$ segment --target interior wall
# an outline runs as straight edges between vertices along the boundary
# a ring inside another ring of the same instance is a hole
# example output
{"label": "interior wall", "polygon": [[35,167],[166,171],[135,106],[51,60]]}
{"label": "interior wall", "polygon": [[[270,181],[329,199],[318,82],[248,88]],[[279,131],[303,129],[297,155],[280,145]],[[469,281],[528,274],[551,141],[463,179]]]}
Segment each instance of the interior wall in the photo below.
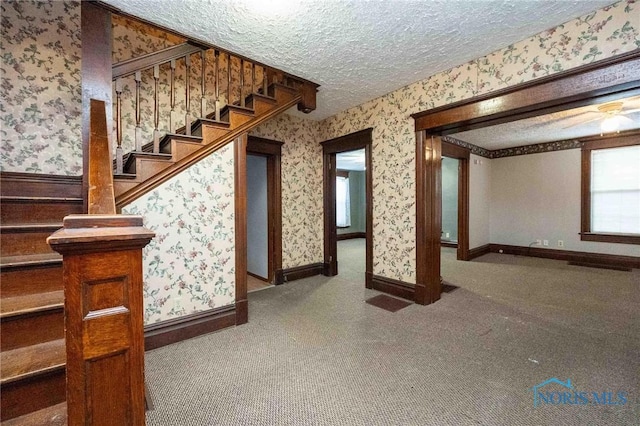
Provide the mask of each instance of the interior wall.
{"label": "interior wall", "polygon": [[471,153],[469,163],[469,248],[473,249],[490,243],[490,217],[492,208],[490,199],[491,191],[491,178],[492,160]]}
{"label": "interior wall", "polygon": [[[373,127],[372,157],[373,161],[373,238],[374,274],[411,283],[416,280],[415,223],[415,146],[414,121],[410,118],[410,114],[480,95],[566,70],[587,63],[637,49],[640,30],[639,14],[640,6],[632,1],[622,1],[527,38],[497,51],[412,84],[339,113],[322,121],[320,140],[325,140]],[[476,207],[470,206],[470,222],[484,224],[487,208],[479,206],[487,200],[474,193],[473,164],[470,179],[470,194],[476,198]],[[470,248],[488,243],[488,227],[477,229],[471,228]]]}
{"label": "interior wall", "polygon": [[0,120],[0,167],[2,171],[78,176],[82,174],[82,136],[81,38],[80,1],[59,1],[41,2],[17,0],[4,0],[0,2],[2,50],[0,60],[2,72]]}
{"label": "interior wall", "polygon": [[324,257],[323,246],[323,198],[322,149],[319,138],[319,122],[294,116],[284,113],[265,123],[252,131],[252,135],[283,142],[281,161],[282,199],[282,219],[283,269],[323,262]]}
{"label": "interior wall", "polygon": [[365,171],[349,171],[349,187],[350,203],[351,225],[350,227],[336,229],[338,234],[342,234],[360,232],[366,232],[366,190]]}
{"label": "interior wall", "polygon": [[[640,247],[635,245],[580,241],[581,199],[581,149],[567,150],[492,159],[490,197],[491,205],[490,238],[492,243],[527,246],[538,239],[550,241],[548,248],[553,249],[624,255],[640,256]],[[558,247],[558,240],[564,241],[564,247]]]}
{"label": "interior wall", "polygon": [[442,234],[441,239],[444,241],[452,241],[457,242],[458,238],[458,195],[459,159],[444,157],[442,159]]}
{"label": "interior wall", "polygon": [[144,217],[144,225],[157,234],[143,250],[143,270],[144,322],[148,324],[235,303],[235,234],[234,143],[222,148],[123,208],[121,213],[140,215]]}
{"label": "interior wall", "polygon": [[263,156],[253,155],[247,154],[247,173],[246,177],[247,181],[247,271],[269,280],[268,271],[268,201],[267,158]]}

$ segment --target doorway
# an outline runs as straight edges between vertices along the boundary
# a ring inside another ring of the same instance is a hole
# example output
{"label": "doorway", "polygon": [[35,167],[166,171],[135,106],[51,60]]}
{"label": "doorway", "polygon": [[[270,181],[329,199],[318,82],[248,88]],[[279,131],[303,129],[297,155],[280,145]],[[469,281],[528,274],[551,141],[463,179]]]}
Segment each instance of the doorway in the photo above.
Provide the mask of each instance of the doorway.
{"label": "doorway", "polygon": [[[372,162],[371,157],[372,129],[367,129],[334,139],[322,142],[323,149],[324,211],[324,275],[333,276],[338,274],[338,240],[345,242],[344,247],[347,251],[347,246],[356,246],[364,238],[365,253],[364,278],[366,287],[371,289],[373,276],[372,225]],[[342,188],[338,191],[338,183]],[[355,205],[351,208],[352,200]],[[338,229],[338,218],[340,226]]]}
{"label": "doorway", "polygon": [[282,283],[282,253],[281,182],[281,147],[284,143],[267,139],[249,136],[247,146],[247,273],[247,279],[248,291],[253,291]]}
{"label": "doorway", "polygon": [[447,247],[455,247],[457,251],[456,260],[469,260],[469,166],[470,150],[454,144],[442,141],[442,145],[441,186],[441,201],[442,205],[441,214],[441,245]]}

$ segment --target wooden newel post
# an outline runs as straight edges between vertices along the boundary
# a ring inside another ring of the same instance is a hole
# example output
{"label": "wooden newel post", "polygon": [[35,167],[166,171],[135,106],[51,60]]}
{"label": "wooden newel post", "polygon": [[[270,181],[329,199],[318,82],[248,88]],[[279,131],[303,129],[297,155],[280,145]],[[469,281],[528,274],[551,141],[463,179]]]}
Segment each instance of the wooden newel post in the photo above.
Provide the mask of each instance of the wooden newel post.
{"label": "wooden newel post", "polygon": [[142,217],[119,215],[72,215],[65,217],[63,227],[47,239],[52,248],[63,255],[65,303],[65,322],[68,425],[72,426],[81,425],[145,425],[143,308],[142,291],[142,249],[154,237],[154,233],[143,227]]}

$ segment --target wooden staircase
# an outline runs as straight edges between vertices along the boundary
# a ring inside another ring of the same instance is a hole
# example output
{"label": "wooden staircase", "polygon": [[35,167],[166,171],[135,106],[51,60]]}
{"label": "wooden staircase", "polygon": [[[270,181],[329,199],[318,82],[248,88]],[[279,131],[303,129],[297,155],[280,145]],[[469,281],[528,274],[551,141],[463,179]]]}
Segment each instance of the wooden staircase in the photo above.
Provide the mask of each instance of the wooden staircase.
{"label": "wooden staircase", "polygon": [[[27,424],[17,417],[49,407],[50,419],[60,418],[60,413],[64,412],[65,384],[64,300],[62,274],[62,257],[50,249],[46,242],[46,238],[61,227],[63,218],[67,215],[84,212],[80,178],[7,173],[2,173],[0,192],[1,211],[0,232],[1,254],[0,258],[1,302],[0,308],[1,334],[0,372],[1,418],[4,424]],[[39,424],[53,424],[40,417]]]}
{"label": "wooden staircase", "polygon": [[[62,257],[51,249],[46,241],[52,233],[63,227],[63,217],[73,214],[85,214],[87,194],[82,191],[82,177],[47,176],[32,174],[2,172],[0,176],[1,219],[0,224],[0,296],[1,346],[0,363],[1,421],[3,425],[60,425],[67,424],[66,383],[65,306]],[[236,79],[240,87],[234,87],[229,76],[225,98],[232,102],[220,108],[224,83],[219,78],[217,59],[221,55],[227,55],[227,64],[232,62],[232,53],[215,48],[216,68],[215,98],[216,111],[194,121],[186,117],[187,126],[159,137],[158,129],[159,108],[156,76],[155,120],[154,140],[143,145],[136,139],[137,149],[126,154],[122,153],[119,77],[135,75],[138,83],[137,114],[140,110],[140,73],[153,69],[156,75],[159,65],[192,55],[204,55],[202,48],[191,45],[182,45],[113,66],[112,74],[117,96],[113,103],[119,108],[114,117],[118,129],[114,142],[117,146],[113,177],[115,205],[118,210],[249,131],[297,104],[300,111],[309,112],[314,109],[317,85],[275,69],[234,56],[241,62],[242,75]],[[245,84],[245,65],[249,65],[252,76],[250,84]],[[259,66],[262,72],[262,82],[255,78],[255,70]],[[187,79],[187,105],[189,105],[189,84]],[[252,93],[246,95],[245,86],[249,86]],[[202,84],[204,94],[205,82],[203,73]],[[77,334],[66,334],[69,339]]]}
{"label": "wooden staircase", "polygon": [[245,106],[227,105],[220,110],[220,120],[214,120],[215,112],[194,121],[188,135],[185,128],[178,129],[176,133],[168,133],[159,139],[159,152],[154,152],[154,142],[144,144],[141,151],[133,151],[123,155],[123,173],[117,173],[114,159],[114,189],[117,207],[121,208],[215,151],[225,146],[239,136],[292,107],[301,101],[301,94],[294,88],[275,82],[268,86],[267,94],[257,93],[249,94],[245,99]]}

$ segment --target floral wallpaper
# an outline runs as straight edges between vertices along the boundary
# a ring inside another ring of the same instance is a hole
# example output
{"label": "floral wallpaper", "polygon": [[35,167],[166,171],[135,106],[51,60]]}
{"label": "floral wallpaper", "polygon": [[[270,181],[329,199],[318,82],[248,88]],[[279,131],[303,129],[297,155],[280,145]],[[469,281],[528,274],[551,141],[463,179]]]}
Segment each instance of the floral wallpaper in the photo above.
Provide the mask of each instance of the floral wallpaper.
{"label": "floral wallpaper", "polygon": [[374,274],[409,282],[415,282],[415,147],[414,124],[410,114],[468,98],[565,70],[577,66],[640,48],[640,7],[635,0],[624,0],[543,32],[500,50],[412,84],[323,120],[320,124],[320,141],[340,136],[373,126],[373,144]]}
{"label": "floral wallpaper", "polygon": [[122,209],[123,214],[143,215],[146,227],[154,231],[157,235],[143,251],[144,293],[144,320],[146,324],[235,303],[235,223],[234,200],[234,144],[229,144]]}
{"label": "floral wallpaper", "polygon": [[80,1],[45,1],[4,0],[0,2],[1,20],[0,50],[2,54],[0,65],[1,76],[0,93],[0,137],[2,141],[0,153],[2,171],[66,175],[82,175],[81,114],[81,70]]}
{"label": "floral wallpaper", "polygon": [[322,148],[317,138],[319,131],[318,122],[289,115],[285,113],[265,123],[252,131],[252,135],[283,142],[281,167],[282,181],[283,268],[290,268],[324,261],[323,247]]}
{"label": "floral wallpaper", "polygon": [[[113,43],[112,50],[114,64],[183,43],[185,39],[160,31],[149,25],[114,15],[112,19]],[[176,60],[174,88],[175,101],[173,123],[171,121],[171,63],[162,64],[159,69],[159,123],[158,128],[161,134],[184,127],[186,115],[186,91],[187,79],[185,58]],[[131,151],[135,148],[136,121],[136,107],[135,100],[136,86],[135,77],[131,75],[121,79],[122,123],[122,144],[124,153]],[[155,96],[155,84],[152,68],[141,72],[140,121],[142,144],[153,141]],[[202,59],[200,53],[190,54],[189,86],[190,90],[189,115],[193,121],[202,116]],[[205,52],[205,115],[215,111],[215,100],[216,80],[214,51],[210,49]],[[227,104],[227,55],[220,53],[218,63],[220,87],[219,86],[220,108]],[[234,102],[240,100],[240,75],[241,61],[234,57],[231,62],[231,95]],[[252,68],[245,62],[244,91],[245,96],[251,92]],[[263,77],[262,67],[255,67],[255,89],[259,88]],[[114,85],[113,93],[114,105],[113,117],[116,117],[116,86]],[[114,135],[117,124],[113,121]]]}

